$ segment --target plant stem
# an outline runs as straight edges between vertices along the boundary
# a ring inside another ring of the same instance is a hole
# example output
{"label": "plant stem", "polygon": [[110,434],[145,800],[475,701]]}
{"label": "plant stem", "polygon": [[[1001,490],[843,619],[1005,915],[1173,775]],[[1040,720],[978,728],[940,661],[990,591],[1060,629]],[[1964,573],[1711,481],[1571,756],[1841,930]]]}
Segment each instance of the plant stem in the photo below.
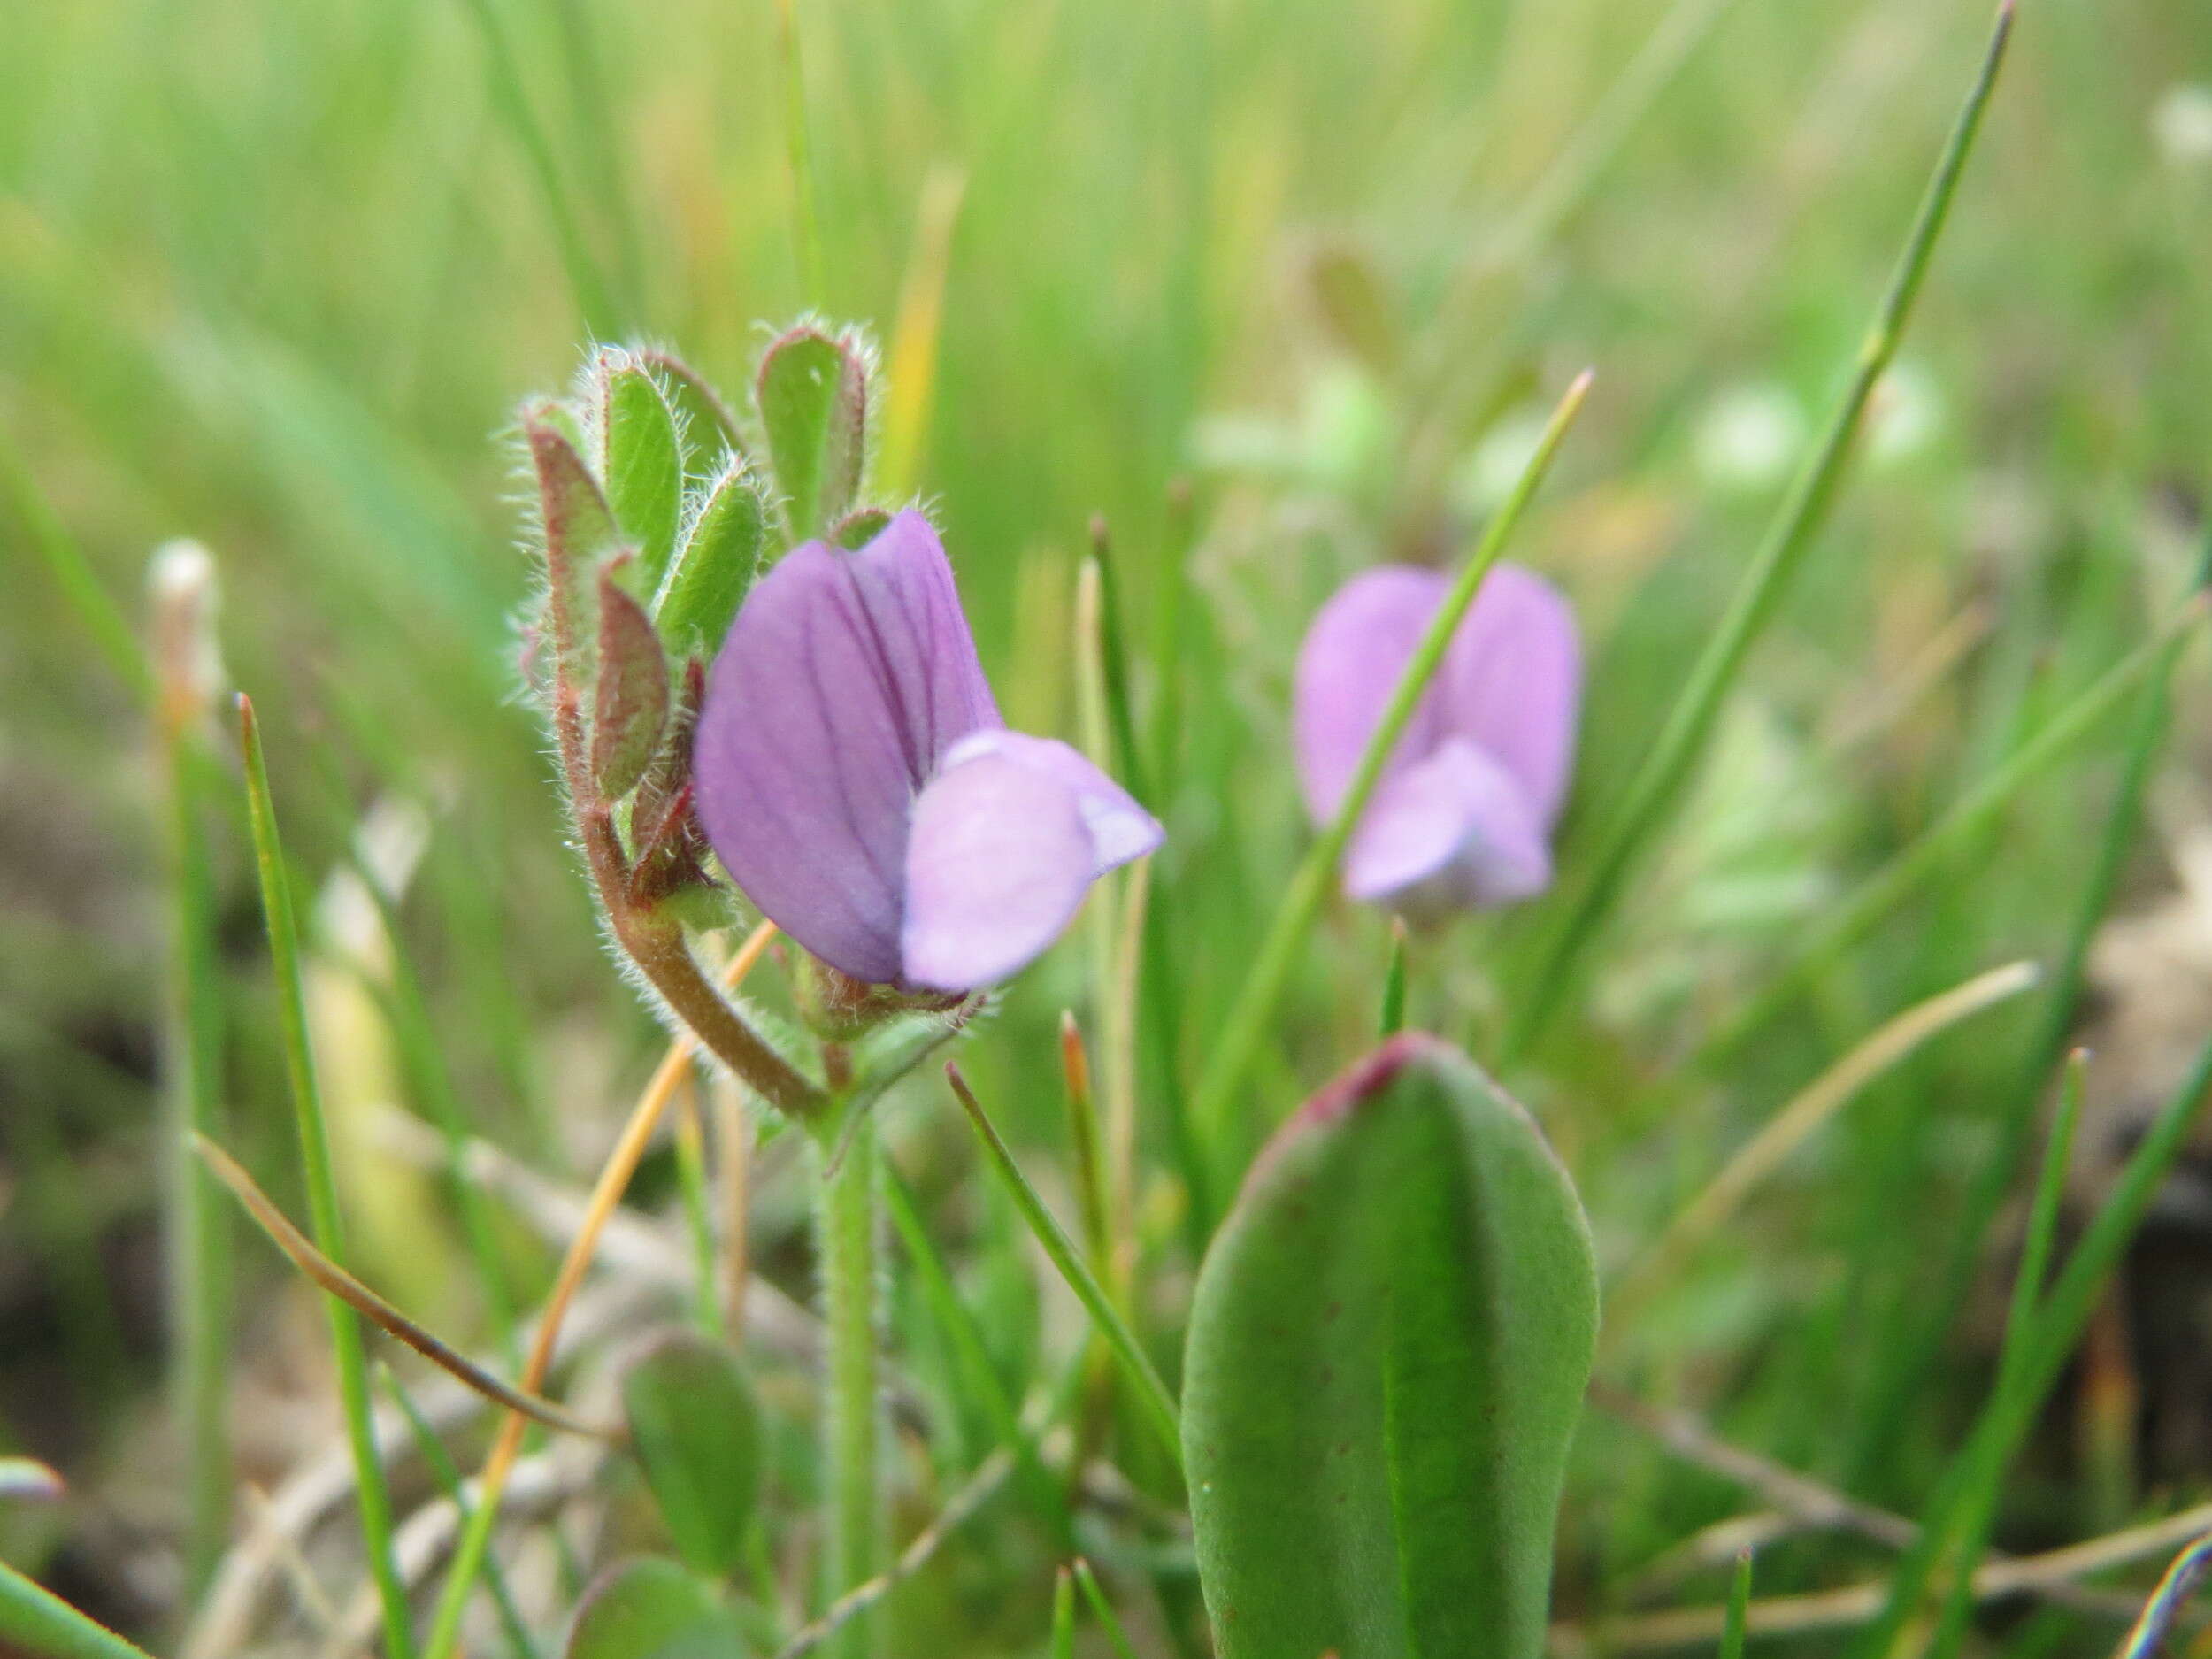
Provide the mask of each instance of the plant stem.
{"label": "plant stem", "polygon": [[2005,0],[1978,74],[1929,183],[1900,260],[1863,342],[1846,388],[1756,552],[1600,844],[1590,875],[1542,954],[1530,992],[1509,1033],[1501,1061],[1511,1066],[1537,1041],[1566,991],[1581,956],[1618,897],[1645,847],[1670,814],[1704,748],[1712,726],[1752,646],[1770,619],[1824,522],[1841,480],[1862,412],[1900,342],[1993,88],[2010,32],[2014,7]]}
{"label": "plant stem", "polygon": [[[280,1010],[287,1070],[295,1109],[313,1240],[323,1256],[343,1266],[346,1255],[338,1193],[308,1033],[297,951],[296,926],[254,710],[242,693],[238,705],[252,835]],[[414,1650],[405,1587],[399,1577],[392,1548],[393,1508],[374,1437],[361,1324],[355,1311],[334,1295],[326,1298],[342,1401],[353,1458],[365,1547],[380,1603],[388,1659],[411,1659]]]}
{"label": "plant stem", "polygon": [[[862,1122],[846,1139],[841,1161],[825,1172],[818,1230],[819,1266],[827,1330],[826,1425],[828,1466],[826,1592],[833,1599],[875,1577],[882,1567],[884,1534],[881,1497],[876,1292],[878,1264],[875,1138],[872,1123]],[[836,1651],[842,1659],[864,1659],[876,1648],[873,1617],[864,1612],[838,1632]]]}

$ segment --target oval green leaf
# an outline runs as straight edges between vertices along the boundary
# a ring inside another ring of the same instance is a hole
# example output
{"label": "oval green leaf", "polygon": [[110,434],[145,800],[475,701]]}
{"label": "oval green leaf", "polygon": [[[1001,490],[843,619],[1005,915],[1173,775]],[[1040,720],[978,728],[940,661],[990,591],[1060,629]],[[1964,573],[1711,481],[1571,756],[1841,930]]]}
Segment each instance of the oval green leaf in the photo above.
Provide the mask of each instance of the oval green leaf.
{"label": "oval green leaf", "polygon": [[734,1355],[694,1333],[677,1331],[658,1340],[624,1376],[622,1393],[633,1443],[652,1494],[680,1555],[699,1571],[725,1576],[739,1564],[758,1500],[764,1455],[761,1412],[749,1380]]}
{"label": "oval green leaf", "polygon": [[1594,1348],[1598,1289],[1586,1223],[1569,1179],[1526,1114],[1468,1059],[1433,1037],[1402,1034],[1307,1105],[1264,1150],[1206,1257],[1197,1287],[1187,1353],[1183,1430],[1201,1576],[1222,1659],[1537,1659],[1544,1645],[1555,1517],[1564,1464]]}

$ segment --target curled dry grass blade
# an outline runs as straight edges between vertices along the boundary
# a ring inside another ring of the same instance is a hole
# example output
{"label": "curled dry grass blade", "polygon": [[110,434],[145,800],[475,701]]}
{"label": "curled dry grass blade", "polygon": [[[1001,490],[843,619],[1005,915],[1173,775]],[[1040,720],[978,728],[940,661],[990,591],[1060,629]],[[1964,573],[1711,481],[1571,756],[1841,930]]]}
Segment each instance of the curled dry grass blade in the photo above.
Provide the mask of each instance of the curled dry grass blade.
{"label": "curled dry grass blade", "polygon": [[[285,1059],[301,1151],[313,1240],[323,1256],[342,1265],[344,1260],[343,1230],[333,1162],[308,1032],[293,905],[254,707],[242,693],[237,701],[250,816],[265,923],[279,997]],[[392,1659],[411,1659],[415,1651],[406,1594],[393,1553],[393,1506],[374,1437],[362,1332],[356,1311],[334,1296],[327,1305],[341,1398],[356,1475],[357,1501],[370,1571],[378,1591],[387,1650]]]}
{"label": "curled dry grass blade", "polygon": [[1978,76],[1941,154],[1896,269],[1862,346],[1847,387],[1686,684],[1596,849],[1586,877],[1545,948],[1504,1047],[1503,1063],[1512,1064],[1539,1039],[1578,974],[1581,958],[1611,911],[1649,841],[1667,820],[1707,743],[1712,726],[1749,653],[1802,566],[1839,488],[1863,409],[1897,349],[1995,84],[2013,25],[2013,0],[2004,0]]}
{"label": "curled dry grass blade", "polygon": [[2022,961],[1999,967],[1917,1004],[1887,1021],[1788,1101],[1674,1217],[1626,1272],[1608,1300],[1608,1329],[1623,1326],[1688,1254],[1733,1216],[1751,1193],[1865,1087],[1940,1032],[2035,986],[2039,977],[2035,963]]}
{"label": "curled dry grass blade", "polygon": [[614,1441],[623,1438],[620,1429],[580,1419],[551,1402],[503,1382],[412,1319],[315,1248],[228,1154],[204,1135],[194,1134],[191,1143],[200,1156],[272,1240],[306,1277],[466,1386],[495,1402],[554,1429]]}

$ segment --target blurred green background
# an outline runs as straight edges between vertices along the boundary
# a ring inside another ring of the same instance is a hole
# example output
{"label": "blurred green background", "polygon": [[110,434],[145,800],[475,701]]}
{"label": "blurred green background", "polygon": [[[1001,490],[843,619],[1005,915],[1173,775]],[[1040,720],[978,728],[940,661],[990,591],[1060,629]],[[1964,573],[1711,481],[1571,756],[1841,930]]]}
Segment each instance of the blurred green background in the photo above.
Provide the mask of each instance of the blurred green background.
{"label": "blurred green background", "polygon": [[[1285,769],[1283,694],[1299,630],[1333,582],[1375,557],[1451,555],[1517,469],[1531,421],[1586,363],[1599,388],[1516,555],[1555,574],[1580,604],[1597,666],[1565,868],[1642,750],[1849,363],[1991,20],[1982,0],[1252,0],[799,5],[821,285],[802,269],[777,7],[682,0],[78,0],[14,6],[0,38],[0,439],[134,618],[154,545],[197,536],[220,564],[229,676],[262,707],[303,894],[324,879],[372,802],[419,800],[432,825],[406,940],[472,1114],[490,1135],[561,1165],[634,1084],[652,1031],[606,965],[564,849],[536,723],[515,695],[518,472],[502,433],[518,399],[565,380],[588,337],[668,343],[726,386],[741,386],[771,326],[811,310],[893,337],[941,257],[942,319],[909,484],[933,503],[1001,696],[1019,725],[1076,733],[1067,636],[1087,521],[1103,513],[1119,549],[1143,714],[1174,738],[1173,843],[1155,879],[1175,936],[1187,1068],[1218,1021],[1306,832]],[[1617,1262],[1780,1100],[1882,1018],[1972,972],[2062,940],[2113,785],[2120,723],[2103,727],[1716,1081],[1671,1071],[1804,926],[2133,644],[2184,577],[2212,464],[2212,22],[2200,0],[2026,0],[2013,58],[1843,505],[1732,708],[1699,795],[1607,940],[1588,992],[1517,1077],[1567,1153]],[[107,1481],[144,1438],[159,1345],[153,1171],[162,860],[143,715],[36,561],[13,501],[0,526],[0,1446],[36,1449],[104,1495],[44,1537],[106,1563],[167,1523],[163,1494]],[[1900,1352],[1950,1217],[2016,1086],[2030,1021],[2016,1010],[1944,1043],[1881,1084],[1625,1351],[1768,1452],[1909,1512],[1985,1385],[1988,1351],[1967,1324],[1939,1354]],[[1727,1506],[1725,1491],[1603,1428],[1574,1506],[1564,1594],[1580,1601]],[[2059,1422],[2010,1522],[2020,1542],[2069,1537],[2212,1479],[2202,1447],[2079,1454],[2094,1434]],[[244,1143],[280,1146],[283,1102],[243,836],[219,826],[233,1107]],[[1350,1057],[1371,1021],[1383,925],[1344,911],[1301,977],[1268,1111]],[[1413,1014],[1486,1052],[1545,916],[1543,905],[1418,944]],[[2200,666],[2126,901],[2152,908],[2206,824]],[[1007,1102],[1086,980],[1080,934],[1014,993],[974,1069]],[[2212,1019],[2212,952],[2185,945],[2105,993],[2162,987],[2192,1041]],[[2100,1078],[2106,1130],[2171,1080],[2159,1032],[2119,1041]],[[386,1280],[435,1291],[438,1267],[390,1250]],[[126,1617],[160,1603],[159,1585],[115,1594]],[[1811,1545],[1776,1587],[1829,1564]]]}

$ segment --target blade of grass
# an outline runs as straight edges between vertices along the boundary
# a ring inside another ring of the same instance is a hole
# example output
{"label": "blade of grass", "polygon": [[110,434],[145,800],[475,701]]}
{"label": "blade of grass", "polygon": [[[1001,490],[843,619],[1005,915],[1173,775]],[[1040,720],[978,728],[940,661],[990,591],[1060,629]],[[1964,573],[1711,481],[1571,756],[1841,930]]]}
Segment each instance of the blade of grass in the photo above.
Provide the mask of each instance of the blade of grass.
{"label": "blade of grass", "polygon": [[39,488],[28,467],[4,432],[0,430],[0,489],[19,520],[34,553],[43,565],[111,671],[150,707],[159,690],[154,665],[128,619],[104,588],[86,555]]}
{"label": "blade of grass", "polygon": [[1386,1038],[1401,1031],[1404,1024],[1407,982],[1407,957],[1408,931],[1403,917],[1394,916],[1391,922],[1389,958],[1386,964],[1379,1025],[1380,1035]]}
{"label": "blade of grass", "polygon": [[785,137],[793,196],[795,245],[805,304],[826,304],[824,265],[814,200],[814,183],[809,142],[803,71],[796,0],[775,0],[785,121]]}
{"label": "blade of grass", "polygon": [[[2085,1094],[2086,1054],[2078,1049],[2070,1056],[2031,1210],[2009,1303],[1995,1390],[2000,1398],[2020,1386],[2026,1345],[2041,1299],[2061,1221],[2066,1179]],[[1971,1573],[1985,1550],[2001,1488],[2001,1479],[1994,1477],[1981,1484],[1954,1525],[1955,1543],[1939,1559],[1947,1579],[1933,1636],[1922,1651],[1932,1659],[1947,1659],[1963,1642],[1973,1608]]]}
{"label": "blade of grass", "polygon": [[882,499],[902,500],[915,491],[933,400],[945,289],[953,235],[965,188],[965,173],[956,165],[941,163],[932,166],[925,179],[917,217],[914,243],[902,283],[887,360],[883,438],[876,470],[878,494]]}
{"label": "blade of grass", "polygon": [[2138,686],[2160,672],[2170,652],[2212,614],[2204,597],[2185,603],[2161,630],[2079,693],[1910,843],[1865,880],[1847,901],[1830,908],[1797,944],[1787,964],[1771,972],[1740,1013],[1701,1047],[1694,1064],[1698,1070],[1710,1070],[1732,1056],[1839,956],[1878,925],[1905,898],[1945,869],[2018,793],[2046,772],[2117,708]]}
{"label": "blade of grass", "polygon": [[196,1152],[296,1267],[329,1294],[336,1298],[487,1399],[551,1428],[603,1440],[619,1440],[621,1431],[579,1418],[548,1400],[514,1388],[488,1372],[406,1315],[317,1248],[259,1188],[249,1173],[214,1142],[196,1134],[191,1141]]}
{"label": "blade of grass", "polygon": [[[1337,813],[1297,868],[1214,1047],[1196,1094],[1193,1116],[1201,1133],[1218,1134],[1267,1035],[1274,1012],[1332,884],[1354,829],[1381,778],[1383,770],[1440,664],[1455,632],[1540,487],[1570,426],[1583,405],[1594,376],[1587,369],[1571,384],[1509,499],[1495,515],[1419,642],[1363,757],[1359,768]],[[1210,1235],[1212,1217],[1206,1217],[1205,1233]]]}
{"label": "blade of grass", "polygon": [[[2102,835],[2042,1006],[2042,1012],[2000,1125],[1997,1146],[1977,1162],[1975,1176],[1924,1317],[1901,1346],[1906,1360],[1893,1370],[1888,1387],[1870,1411],[1872,1442],[1887,1443],[1886,1425],[1909,1407],[1967,1297],[1987,1237],[2032,1141],[2036,1110],[2068,1045],[2085,986],[2090,949],[2116,894],[2139,826],[2145,797],[2171,726],[2171,679],[2188,637],[2176,634],[2140,692]],[[2202,537],[2188,589],[2200,593],[2212,588],[2212,527]]]}
{"label": "blade of grass", "polygon": [[1924,1043],[1957,1023],[2032,987],[2039,979],[2036,964],[2023,961],[1997,968],[1913,1006],[1886,1022],[1791,1098],[1670,1221],[1607,1296],[1609,1326],[1624,1328],[1672,1268],[1735,1215],[1747,1196],[1868,1085]]}
{"label": "blade of grass", "polygon": [[1179,1472],[1182,1463],[1179,1419],[1173,1398],[1133,1332],[1021,1171],[955,1063],[948,1062],[945,1070],[951,1088],[966,1112],[1010,1198],[1056,1270],[1084,1306],[1128,1375],[1147,1418]]}
{"label": "blade of grass", "polygon": [[1073,1521],[1061,1491],[1039,1457],[1034,1439],[1022,1428],[1014,1399],[990,1360],[980,1328],[972,1310],[961,1298],[924,1222],[911,1191],[887,1156],[882,1164],[887,1214],[913,1268],[926,1303],[949,1340],[971,1397],[981,1407],[1001,1444],[1016,1460],[1015,1475],[1025,1495],[1064,1547],[1072,1547]]}
{"label": "blade of grass", "polygon": [[[294,910],[256,718],[250,700],[241,693],[237,702],[250,814],[266,929],[279,995],[287,1073],[295,1110],[314,1244],[322,1255],[336,1264],[344,1263],[343,1223],[308,1033]],[[378,1591],[387,1650],[393,1659],[411,1659],[415,1652],[405,1591],[392,1549],[393,1512],[389,1492],[376,1448],[367,1383],[363,1331],[355,1310],[333,1295],[327,1304],[342,1403],[357,1478],[357,1496],[369,1569]]]}
{"label": "blade of grass", "polygon": [[1921,1541],[1906,1557],[1891,1585],[1883,1612],[1854,1651],[1858,1659],[1878,1659],[1889,1654],[1907,1623],[1923,1605],[1932,1571],[1972,1508],[2002,1476],[2013,1454],[2032,1427],[2046,1394],[2066,1366],[2095,1303],[2178,1157],[2212,1088],[2212,1041],[2200,1049],[2186,1079],[2167,1101],[2131,1156],[2025,1332],[2019,1333],[2019,1358],[2005,1363],[2010,1386],[1995,1392],[1931,1504]]}
{"label": "blade of grass", "polygon": [[1068,1569],[1064,1565],[1057,1571],[1053,1597],[1048,1654],[1049,1659],[1072,1659],[1074,1641],[1074,1603],[1072,1577]]}
{"label": "blade of grass", "polygon": [[481,37],[493,100],[518,142],[543,198],[557,250],[588,333],[596,340],[613,340],[625,332],[626,321],[613,304],[603,275],[584,241],[552,149],[533,108],[513,48],[493,0],[464,0]]}
{"label": "blade of grass", "polygon": [[150,1659],[143,1651],[5,1564],[0,1563],[0,1647],[19,1647],[26,1659]]}
{"label": "blade of grass", "polygon": [[677,1170],[687,1231],[693,1246],[695,1271],[694,1319],[703,1334],[718,1340],[725,1335],[719,1286],[719,1258],[715,1238],[706,1158],[705,1138],[695,1077],[687,1077],[678,1094],[675,1140]]}
{"label": "blade of grass", "polygon": [[[445,1447],[395,1371],[385,1366],[380,1372],[386,1389],[406,1422],[418,1448],[442,1494],[454,1504],[458,1524],[465,1528],[472,1509],[460,1472]],[[496,1562],[488,1562],[485,1575],[512,1659],[538,1659],[535,1646],[515,1603],[504,1575]]]}
{"label": "blade of grass", "polygon": [[217,896],[204,814],[204,771],[197,755],[216,695],[215,574],[212,558],[195,543],[172,543],[156,552],[150,571],[152,648],[147,653],[160,682],[153,721],[163,792],[169,913],[163,1048],[167,1296],[175,1338],[171,1359],[173,1402],[187,1471],[186,1601],[204,1593],[228,1542],[232,1479],[228,1411],[230,1333],[233,1303],[232,1240],[227,1215],[189,1148],[190,1135],[220,1133],[224,1017]]}
{"label": "blade of grass", "polygon": [[1893,277],[1863,343],[1847,385],[1714,632],[1606,831],[1563,921],[1550,934],[1531,980],[1533,989],[1509,1028],[1502,1059],[1509,1067],[1539,1039],[1647,845],[1668,818],[1706,745],[1709,732],[1751,649],[1801,568],[1839,489],[1863,408],[1898,348],[1995,83],[2013,25],[2013,0],[2003,0],[1980,69],[1943,150]]}
{"label": "blade of grass", "polygon": [[1717,1659],[1742,1659],[1753,1574],[1753,1555],[1747,1548],[1738,1555],[1726,1609],[1726,1618]]}
{"label": "blade of grass", "polygon": [[1092,1610],[1105,1632],[1118,1659],[1137,1659],[1136,1652],[1122,1626],[1094,1572],[1087,1560],[1079,1557],[1072,1564],[1073,1575]]}

